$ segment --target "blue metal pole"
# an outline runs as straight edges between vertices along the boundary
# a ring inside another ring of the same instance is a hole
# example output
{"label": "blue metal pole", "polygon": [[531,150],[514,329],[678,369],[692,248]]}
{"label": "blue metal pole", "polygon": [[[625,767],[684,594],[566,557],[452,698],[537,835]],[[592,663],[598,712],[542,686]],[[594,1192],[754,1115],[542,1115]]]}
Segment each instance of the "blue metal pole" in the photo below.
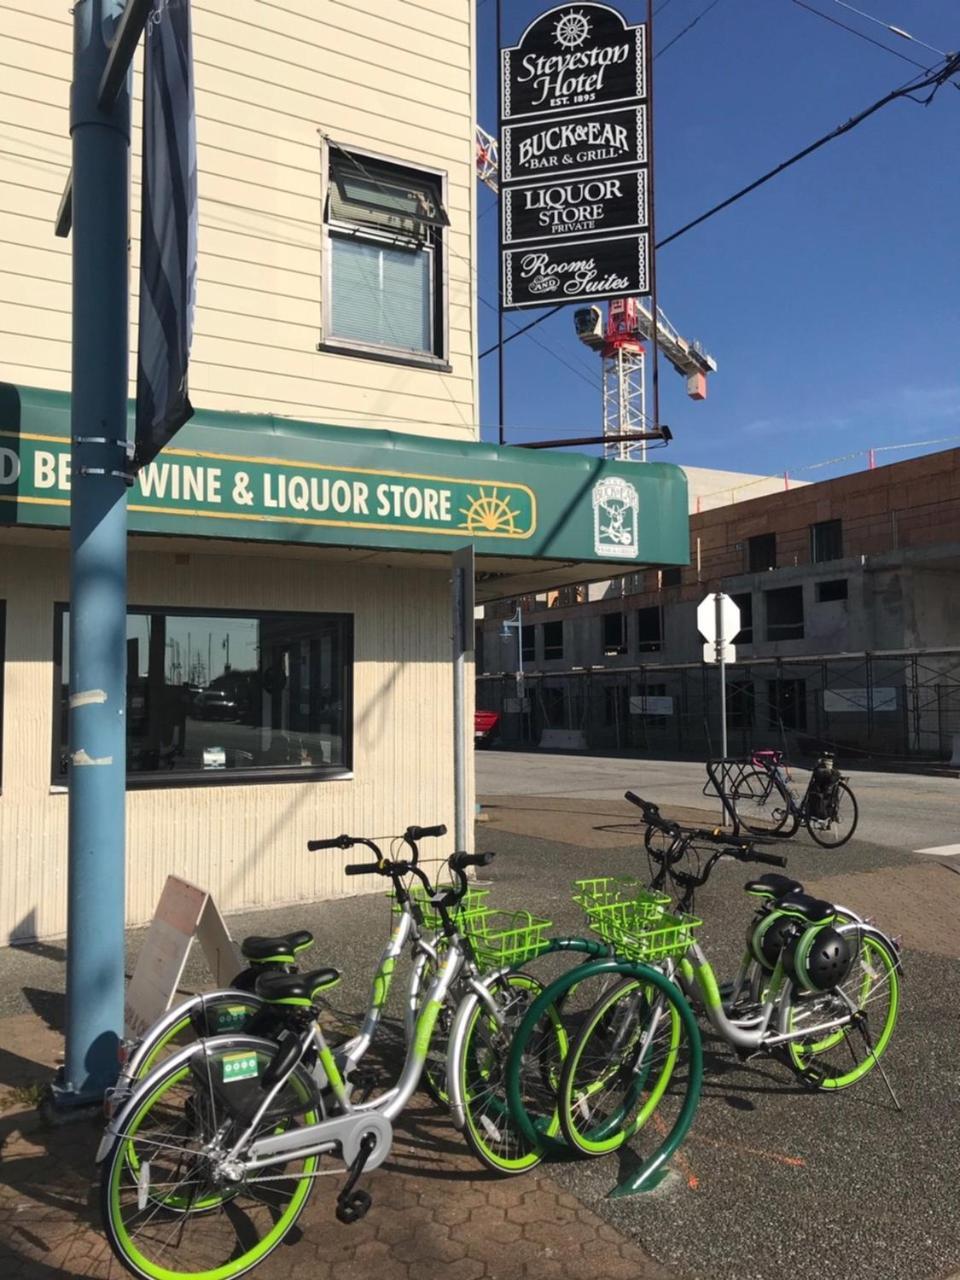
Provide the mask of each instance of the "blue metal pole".
{"label": "blue metal pole", "polygon": [[71,407],[72,440],[69,669],[69,814],[66,1054],[62,1077],[53,1091],[58,1105],[75,1105],[98,1099],[117,1076],[117,1046],[123,1031],[124,978],[126,583],[126,463],[128,356],[128,239],[130,96],[127,76],[109,112],[97,107],[99,85],[122,6],[121,0],[79,0],[74,9],[74,76],[71,94],[73,177],[73,353]]}

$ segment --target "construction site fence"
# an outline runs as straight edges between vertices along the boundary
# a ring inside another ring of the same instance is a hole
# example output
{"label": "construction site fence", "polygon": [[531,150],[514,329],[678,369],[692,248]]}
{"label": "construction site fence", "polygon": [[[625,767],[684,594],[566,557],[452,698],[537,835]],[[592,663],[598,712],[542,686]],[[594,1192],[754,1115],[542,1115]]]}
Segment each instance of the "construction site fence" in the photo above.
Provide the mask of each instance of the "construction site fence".
{"label": "construction site fence", "polygon": [[[798,757],[829,748],[854,758],[942,761],[960,757],[960,649],[808,658],[762,659],[725,666],[728,746],[730,756],[768,745]],[[477,708],[500,713],[499,738],[502,745],[663,754],[721,754],[720,667],[706,664],[650,665],[562,672],[486,675],[477,678]]]}

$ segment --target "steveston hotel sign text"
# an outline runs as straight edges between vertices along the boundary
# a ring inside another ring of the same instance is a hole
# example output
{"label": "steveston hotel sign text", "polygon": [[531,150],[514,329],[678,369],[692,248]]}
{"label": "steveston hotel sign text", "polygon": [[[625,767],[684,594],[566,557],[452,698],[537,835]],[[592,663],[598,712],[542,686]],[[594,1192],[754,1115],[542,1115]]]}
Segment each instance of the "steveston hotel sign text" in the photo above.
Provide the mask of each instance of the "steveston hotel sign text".
{"label": "steveston hotel sign text", "polygon": [[646,27],[628,25],[620,14],[603,3],[562,4],[539,17],[526,29],[517,45],[501,50],[501,247],[503,307],[507,309],[634,295],[648,292],[649,226],[649,185],[646,95]]}

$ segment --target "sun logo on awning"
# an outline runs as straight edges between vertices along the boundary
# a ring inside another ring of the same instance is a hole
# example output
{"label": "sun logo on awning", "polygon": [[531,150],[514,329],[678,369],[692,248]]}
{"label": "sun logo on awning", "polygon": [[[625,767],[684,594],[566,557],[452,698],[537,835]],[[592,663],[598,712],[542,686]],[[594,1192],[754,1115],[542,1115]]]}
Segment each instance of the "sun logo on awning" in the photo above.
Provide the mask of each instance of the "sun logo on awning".
{"label": "sun logo on awning", "polygon": [[499,534],[513,534],[517,532],[516,522],[520,513],[511,508],[508,498],[499,497],[497,487],[488,490],[481,488],[478,496],[467,494],[468,507],[460,508],[460,512],[465,518],[463,528],[472,533]]}

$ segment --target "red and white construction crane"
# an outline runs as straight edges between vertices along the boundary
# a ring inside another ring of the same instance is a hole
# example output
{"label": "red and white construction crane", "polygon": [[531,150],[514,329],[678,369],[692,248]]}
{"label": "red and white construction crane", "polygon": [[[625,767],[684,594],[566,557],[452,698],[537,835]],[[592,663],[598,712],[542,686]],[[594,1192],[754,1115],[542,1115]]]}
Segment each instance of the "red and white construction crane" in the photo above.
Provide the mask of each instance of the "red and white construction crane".
{"label": "red and white construction crane", "polygon": [[[578,338],[602,357],[603,437],[609,441],[605,446],[605,455],[626,460],[645,460],[647,440],[653,428],[646,415],[645,343],[651,341],[655,330],[650,297],[611,300],[605,313],[597,306],[578,308],[573,315]],[[696,400],[706,399],[708,375],[717,371],[717,362],[698,343],[685,340],[658,305],[655,337],[660,350],[676,371],[686,378],[688,396]],[[497,139],[476,125],[476,166],[478,179],[499,195],[499,160]]]}

